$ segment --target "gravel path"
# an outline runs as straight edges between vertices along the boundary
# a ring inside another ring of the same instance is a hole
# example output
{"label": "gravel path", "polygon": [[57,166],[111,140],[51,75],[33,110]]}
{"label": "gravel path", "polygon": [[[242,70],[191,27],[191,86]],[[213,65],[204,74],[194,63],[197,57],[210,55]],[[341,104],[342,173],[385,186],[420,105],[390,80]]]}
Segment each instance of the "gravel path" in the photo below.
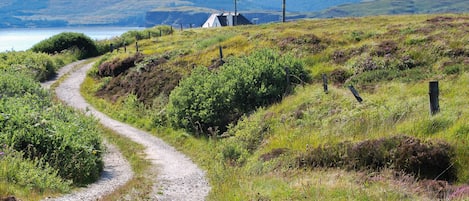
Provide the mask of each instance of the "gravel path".
{"label": "gravel path", "polygon": [[72,73],[75,68],[78,67],[83,64],[86,60],[81,60],[74,62],[67,65],[63,67],[58,70],[56,75],[52,78],[47,81],[41,83],[41,86],[44,88],[49,89],[51,86],[53,84],[61,77],[67,74],[68,73]]}
{"label": "gravel path", "polygon": [[[176,200],[193,201],[204,200],[210,190],[209,185],[205,177],[205,173],[194,164],[190,159],[173,148],[161,140],[145,132],[110,118],[102,113],[97,111],[84,100],[79,91],[80,85],[83,81],[86,75],[87,70],[91,68],[93,64],[87,64],[82,68],[78,69],[69,76],[56,90],[57,97],[72,106],[98,118],[102,124],[120,134],[136,142],[145,146],[145,154],[155,167],[158,176],[155,179],[151,200]],[[114,183],[107,185],[99,185],[99,188],[106,188],[109,186],[115,190]],[[77,197],[72,200],[88,200],[84,198]],[[107,193],[109,191],[103,191],[100,195]],[[95,198],[100,196],[91,196]]]}
{"label": "gravel path", "polygon": [[[61,201],[90,200],[96,200],[103,196],[111,193],[119,187],[123,185],[133,177],[133,173],[129,163],[114,145],[104,142],[106,149],[103,157],[104,165],[103,171],[100,179],[96,182],[87,186],[86,188],[80,188],[69,194],[58,198],[50,198],[46,200]],[[52,79],[45,82],[41,83],[42,87],[49,89],[53,83],[54,83],[61,77],[69,73],[73,73],[77,68],[84,64],[85,60],[81,60],[65,66],[58,70],[57,75]],[[62,84],[59,88],[66,86]]]}

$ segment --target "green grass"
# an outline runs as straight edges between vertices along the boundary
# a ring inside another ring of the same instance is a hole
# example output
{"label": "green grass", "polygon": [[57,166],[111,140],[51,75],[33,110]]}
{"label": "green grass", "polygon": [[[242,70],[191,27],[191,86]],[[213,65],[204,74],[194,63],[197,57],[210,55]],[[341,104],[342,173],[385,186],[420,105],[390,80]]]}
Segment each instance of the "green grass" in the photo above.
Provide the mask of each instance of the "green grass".
{"label": "green grass", "polygon": [[[283,53],[292,53],[304,62],[313,79],[313,83],[297,86],[292,95],[283,98],[281,102],[257,110],[247,115],[228,130],[229,138],[197,138],[188,132],[157,123],[155,114],[164,113],[161,107],[153,107],[134,100],[139,97],[133,95],[120,97],[114,102],[94,97],[94,94],[106,79],[87,78],[82,91],[93,105],[114,118],[128,122],[152,132],[188,155],[206,171],[213,187],[208,200],[378,200],[434,200],[436,195],[422,189],[420,182],[410,176],[394,177],[391,170],[376,172],[347,171],[340,169],[298,169],[296,157],[309,149],[322,145],[333,145],[345,141],[357,142],[405,134],[416,137],[426,142],[443,140],[455,147],[456,156],[453,161],[458,170],[458,180],[456,184],[467,185],[469,181],[469,140],[469,110],[465,107],[468,95],[469,75],[467,69],[467,26],[459,26],[467,22],[467,15],[444,15],[442,19],[447,18],[453,19],[434,23],[435,15],[412,15],[408,16],[380,16],[376,17],[297,21],[284,24],[275,24],[206,30],[194,29],[159,38],[155,41],[142,40],[142,48],[145,55],[182,53],[172,57],[164,65],[188,76],[193,66],[207,66],[218,58],[218,46],[223,45],[226,57],[240,57],[262,48],[280,49]],[[440,99],[441,113],[430,116],[428,98],[428,81],[440,80]],[[333,82],[329,85],[330,92],[325,94],[322,88],[321,73],[328,74],[339,68],[351,73],[351,77],[345,83]],[[286,152],[273,160],[263,162],[259,157],[279,148],[287,148]],[[354,84],[364,99],[364,103],[358,103],[347,88],[347,84]],[[320,39],[319,45],[303,42],[313,37],[312,33]],[[335,58],[340,50],[344,53],[345,61]],[[397,50],[386,52],[393,43]],[[290,34],[296,40],[289,41]],[[119,80],[129,79],[122,75]],[[162,98],[155,97],[154,102]]]}

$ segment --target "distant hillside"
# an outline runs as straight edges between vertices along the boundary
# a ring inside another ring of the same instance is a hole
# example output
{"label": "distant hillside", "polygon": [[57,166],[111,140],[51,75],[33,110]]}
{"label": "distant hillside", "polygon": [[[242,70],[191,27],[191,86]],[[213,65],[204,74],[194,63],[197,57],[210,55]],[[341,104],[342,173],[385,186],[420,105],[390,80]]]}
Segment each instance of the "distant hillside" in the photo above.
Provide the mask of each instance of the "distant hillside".
{"label": "distant hillside", "polygon": [[28,0],[3,0],[0,4],[0,18],[5,20],[0,21],[0,27],[37,27],[60,26],[106,25],[131,26],[142,26],[144,23],[145,12],[156,7],[162,7],[170,5],[178,6],[184,4],[184,1],[172,0],[161,0],[157,1],[149,0],[108,0],[104,1],[86,0],[77,1],[67,0],[49,0],[47,4],[46,1]]}
{"label": "distant hillside", "polygon": [[340,17],[361,16],[383,15],[406,14],[417,14],[440,13],[465,13],[469,12],[469,4],[467,0],[373,0],[375,1],[370,1],[353,4],[342,5],[327,9],[314,16],[320,18]]}
{"label": "distant hillside", "polygon": [[[160,24],[172,24],[185,22],[197,25],[201,24],[205,16],[214,11],[234,11],[234,1],[220,0],[161,0],[157,1],[151,0],[108,0],[104,1],[88,0],[75,1],[69,0],[51,0],[47,1],[29,0],[1,0],[0,5],[0,28],[13,27],[46,27],[69,26],[150,26]],[[387,14],[414,13],[469,12],[469,6],[465,0],[442,1],[428,0],[377,0],[373,1],[355,0],[330,0],[326,1],[320,0],[287,0],[287,12],[291,19],[307,17],[328,17],[361,16]],[[259,18],[259,23],[278,21],[282,5],[282,0],[238,0],[238,11],[246,14],[253,18]]]}
{"label": "distant hillside", "polygon": [[[209,13],[213,10],[234,10],[234,6],[233,1],[219,0],[213,0],[209,1],[201,0],[161,0],[157,1],[151,0],[111,0],[101,1],[83,0],[79,1],[65,0],[51,0],[47,1],[27,0],[3,0],[0,4],[0,18],[3,19],[0,23],[0,27],[37,27],[60,26],[106,25],[129,26],[144,26],[146,12],[156,9],[160,11],[169,11],[180,10],[189,11],[192,13]],[[334,6],[350,3],[360,2],[360,0],[333,0],[329,1],[313,0],[297,0],[288,2],[288,12],[308,12],[319,11]],[[271,0],[238,0],[238,9],[242,11],[280,11],[282,6],[282,1],[273,4]]]}

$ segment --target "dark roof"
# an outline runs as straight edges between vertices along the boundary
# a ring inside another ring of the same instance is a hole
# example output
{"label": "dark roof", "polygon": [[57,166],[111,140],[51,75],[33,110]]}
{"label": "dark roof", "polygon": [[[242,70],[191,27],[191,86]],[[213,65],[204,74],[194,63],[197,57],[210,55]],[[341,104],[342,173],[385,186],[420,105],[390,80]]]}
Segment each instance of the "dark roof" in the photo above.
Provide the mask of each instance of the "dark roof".
{"label": "dark roof", "polygon": [[[252,24],[248,19],[239,13],[237,13],[237,24],[235,25],[245,25]],[[228,22],[227,17],[228,13],[223,13],[217,16],[217,17],[222,27],[223,26],[228,26]],[[233,18],[233,22],[234,24],[234,20]]]}
{"label": "dark roof", "polygon": [[249,20],[242,15],[238,13],[237,16],[237,25],[245,25],[252,24]]}
{"label": "dark roof", "polygon": [[227,22],[227,17],[223,15],[219,15],[221,16],[217,16],[218,19],[222,27],[223,26],[227,26],[228,24],[227,25],[228,20]]}

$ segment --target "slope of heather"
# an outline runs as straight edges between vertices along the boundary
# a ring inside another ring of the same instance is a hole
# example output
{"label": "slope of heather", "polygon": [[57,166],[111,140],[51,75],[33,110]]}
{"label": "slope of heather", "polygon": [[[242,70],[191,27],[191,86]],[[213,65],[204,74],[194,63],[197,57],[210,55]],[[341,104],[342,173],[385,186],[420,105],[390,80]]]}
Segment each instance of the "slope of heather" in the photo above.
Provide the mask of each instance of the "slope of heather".
{"label": "slope of heather", "polygon": [[[135,57],[135,46],[127,46],[126,50],[107,54],[91,72],[84,86],[90,102],[113,117],[152,131],[189,155],[205,169],[213,186],[209,200],[379,200],[411,200],[462,199],[468,196],[469,174],[469,126],[467,105],[469,77],[469,15],[454,15],[415,15],[295,21],[283,24],[273,24],[212,29],[200,29],[176,30],[171,34],[138,41],[140,53]],[[264,73],[257,77],[236,72],[236,64],[242,69],[250,65],[260,70],[266,65],[304,68],[309,73],[304,77],[273,68],[276,73]],[[236,90],[247,88],[252,91],[244,96],[250,98],[264,95],[280,83],[287,82],[289,86],[271,102],[266,100],[252,109],[251,102],[235,102],[242,99]],[[440,113],[429,115],[428,81],[440,81]],[[197,105],[192,105],[179,123],[173,114],[185,99],[181,94],[187,94]],[[211,121],[218,123],[220,111],[231,121],[228,125],[207,126]],[[364,100],[359,104],[348,88],[354,86]],[[272,83],[261,81],[275,75],[282,75],[286,78]],[[323,93],[322,74],[328,77],[328,93]],[[220,46],[223,51],[223,63],[219,59]]]}

